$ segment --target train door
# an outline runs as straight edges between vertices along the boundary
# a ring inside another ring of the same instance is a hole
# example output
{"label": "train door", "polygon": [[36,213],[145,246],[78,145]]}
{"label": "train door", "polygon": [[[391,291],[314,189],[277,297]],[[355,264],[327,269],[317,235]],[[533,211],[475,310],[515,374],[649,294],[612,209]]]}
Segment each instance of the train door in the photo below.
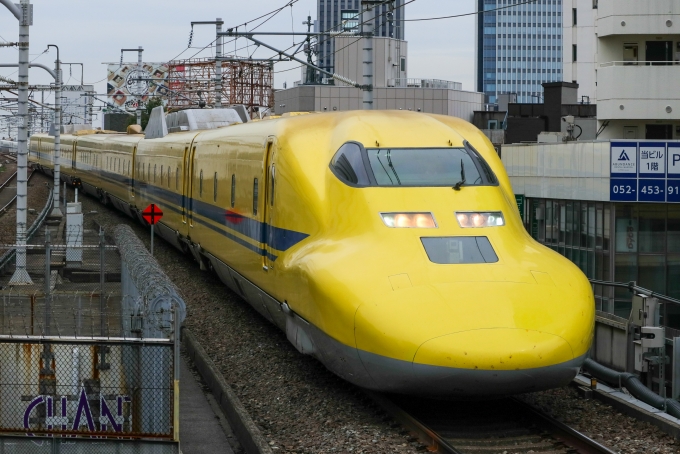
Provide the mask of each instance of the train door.
{"label": "train door", "polygon": [[196,151],[196,146],[193,141],[186,147],[185,145],[183,163],[183,186],[182,209],[182,222],[190,227],[193,227],[193,205],[192,201],[193,191],[193,186],[194,158]]}
{"label": "train door", "polygon": [[71,168],[73,173],[75,173],[76,165],[77,142],[74,140],[72,144],[71,157]]}
{"label": "train door", "polygon": [[129,189],[129,202],[131,206],[135,206],[135,189],[136,167],[137,159],[136,155],[137,151],[137,146],[134,146],[131,161],[128,165],[130,170],[128,177],[130,182],[128,187]]}
{"label": "train door", "polygon": [[265,195],[264,200],[262,227],[264,231],[265,253],[262,258],[262,266],[265,273],[273,269],[274,263],[271,259],[274,252],[273,246],[274,232],[273,224],[274,220],[275,188],[276,177],[275,150],[275,137],[270,137],[267,142],[264,158],[264,170],[263,178]]}

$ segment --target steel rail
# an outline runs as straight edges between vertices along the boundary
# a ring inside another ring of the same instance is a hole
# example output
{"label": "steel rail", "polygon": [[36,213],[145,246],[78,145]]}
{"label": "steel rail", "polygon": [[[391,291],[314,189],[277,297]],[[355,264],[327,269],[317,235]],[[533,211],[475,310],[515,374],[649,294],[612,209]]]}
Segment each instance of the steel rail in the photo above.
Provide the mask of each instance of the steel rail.
{"label": "steel rail", "polygon": [[444,453],[449,454],[464,454],[451,445],[436,432],[429,428],[415,417],[383,395],[375,392],[366,390],[365,392],[368,396],[373,401],[399,423],[403,426],[413,435],[417,437],[420,441],[428,446],[428,452]]}
{"label": "steel rail", "polygon": [[[0,191],[4,189],[10,182],[16,179],[17,174],[16,170],[5,182],[0,185]],[[9,207],[15,202],[16,198],[16,193],[14,196],[7,204],[0,208],[0,215],[4,214]]]}
{"label": "steel rail", "polygon": [[[385,395],[369,391],[365,391],[368,397],[422,443],[426,445],[428,452],[434,452],[444,454],[466,454],[425,423]],[[537,424],[549,433],[555,441],[563,444],[566,448],[584,454],[616,454],[614,451],[530,405],[516,398],[511,398],[512,403],[522,408]]]}
{"label": "steel rail", "polygon": [[[0,209],[0,216],[1,216],[7,212],[7,211],[10,207],[16,200],[17,196],[15,194],[14,197],[6,204],[2,207]],[[17,174],[16,170],[15,172],[10,178],[0,185],[0,190],[4,189],[10,182],[11,181],[16,179]],[[35,171],[31,171],[28,177],[27,181],[30,181],[31,178],[34,172]]]}
{"label": "steel rail", "polygon": [[512,400],[523,407],[543,423],[550,428],[553,433],[566,444],[578,450],[578,452],[591,453],[616,454],[616,452],[599,443],[591,438],[541,411],[529,404],[513,397]]}

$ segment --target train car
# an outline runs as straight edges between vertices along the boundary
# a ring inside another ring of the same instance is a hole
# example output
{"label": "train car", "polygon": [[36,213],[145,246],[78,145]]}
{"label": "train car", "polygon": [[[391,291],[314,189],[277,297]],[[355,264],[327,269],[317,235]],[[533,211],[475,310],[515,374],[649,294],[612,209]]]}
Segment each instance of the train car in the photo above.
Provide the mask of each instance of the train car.
{"label": "train car", "polygon": [[[535,242],[524,229],[507,175],[489,140],[471,124],[453,117],[401,111],[357,111],[292,116],[207,130],[177,132],[138,141],[132,181],[111,183],[135,194],[128,201],[132,213],[154,201],[166,212],[160,234],[179,248],[193,254],[202,268],[214,270],[220,279],[287,334],[289,341],[302,353],[312,355],[340,377],[365,388],[396,393],[464,397],[516,394],[566,385],[575,376],[592,343],[595,316],[592,289],[586,277],[569,260]],[[97,176],[78,170],[84,183],[98,185]],[[113,150],[114,136],[104,137],[100,150]]]}

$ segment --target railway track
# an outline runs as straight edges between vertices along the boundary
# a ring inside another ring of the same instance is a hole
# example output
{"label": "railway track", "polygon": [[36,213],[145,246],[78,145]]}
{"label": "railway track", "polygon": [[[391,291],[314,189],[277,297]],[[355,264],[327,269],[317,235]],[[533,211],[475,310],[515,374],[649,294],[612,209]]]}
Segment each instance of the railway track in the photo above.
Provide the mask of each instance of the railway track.
{"label": "railway track", "polygon": [[[16,186],[17,171],[16,170],[3,181],[0,177],[1,184],[0,182],[0,216],[2,216],[13,204],[16,200],[16,191],[5,191],[5,189],[11,186]],[[16,156],[9,154],[0,154],[0,159],[7,159],[16,162]],[[30,179],[33,173],[33,169],[29,167],[28,170],[28,179]]]}
{"label": "railway track", "polygon": [[385,411],[428,447],[429,452],[453,454],[494,454],[537,453],[549,454],[556,453],[578,453],[582,454],[601,453],[613,454],[615,452],[561,422],[514,398],[487,401],[463,402],[449,402],[402,396],[391,396],[369,393],[370,397]]}

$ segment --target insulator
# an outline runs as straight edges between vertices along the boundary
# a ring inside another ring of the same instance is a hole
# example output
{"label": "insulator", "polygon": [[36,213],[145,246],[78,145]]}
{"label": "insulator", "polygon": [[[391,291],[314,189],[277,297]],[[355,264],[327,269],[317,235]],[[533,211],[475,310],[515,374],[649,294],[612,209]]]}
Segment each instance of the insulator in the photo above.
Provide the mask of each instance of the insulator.
{"label": "insulator", "polygon": [[192,44],[193,36],[193,31],[194,33],[193,25],[190,32],[190,33],[188,45],[188,48],[190,48]]}
{"label": "insulator", "polygon": [[334,73],[333,75],[333,79],[335,79],[349,85],[353,86],[357,86],[357,83],[346,77]]}

